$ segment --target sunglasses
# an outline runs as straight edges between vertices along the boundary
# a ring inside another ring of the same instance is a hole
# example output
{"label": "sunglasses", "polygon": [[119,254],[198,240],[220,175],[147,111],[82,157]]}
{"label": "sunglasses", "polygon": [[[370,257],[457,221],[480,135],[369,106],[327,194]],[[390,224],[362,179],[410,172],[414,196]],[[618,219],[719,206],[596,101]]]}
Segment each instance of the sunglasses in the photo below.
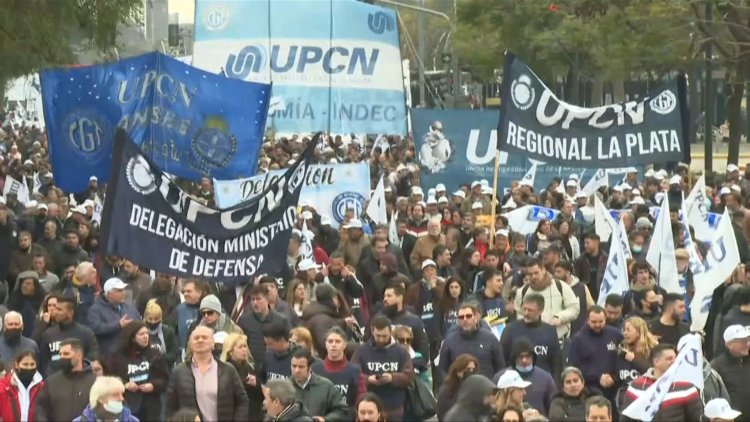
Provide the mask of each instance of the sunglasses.
{"label": "sunglasses", "polygon": [[408,337],[405,337],[401,338],[397,338],[397,341],[402,344],[411,344],[412,340],[413,339]]}
{"label": "sunglasses", "polygon": [[473,314],[463,314],[456,317],[460,320],[462,320],[469,319],[473,317]]}
{"label": "sunglasses", "polygon": [[213,315],[217,313],[214,311],[202,311],[201,314],[203,316]]}

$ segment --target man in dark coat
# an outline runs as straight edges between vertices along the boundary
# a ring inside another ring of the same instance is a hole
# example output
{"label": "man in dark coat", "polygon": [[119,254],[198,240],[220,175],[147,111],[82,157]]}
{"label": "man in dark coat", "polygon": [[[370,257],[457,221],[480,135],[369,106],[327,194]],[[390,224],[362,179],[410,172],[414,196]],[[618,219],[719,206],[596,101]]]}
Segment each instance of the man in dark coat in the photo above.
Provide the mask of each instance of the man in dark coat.
{"label": "man in dark coat", "polygon": [[466,422],[487,420],[493,411],[491,407],[495,400],[495,396],[496,386],[487,378],[481,375],[472,375],[465,380],[458,391],[458,396],[456,404],[447,412],[445,419],[447,421],[461,421]]}

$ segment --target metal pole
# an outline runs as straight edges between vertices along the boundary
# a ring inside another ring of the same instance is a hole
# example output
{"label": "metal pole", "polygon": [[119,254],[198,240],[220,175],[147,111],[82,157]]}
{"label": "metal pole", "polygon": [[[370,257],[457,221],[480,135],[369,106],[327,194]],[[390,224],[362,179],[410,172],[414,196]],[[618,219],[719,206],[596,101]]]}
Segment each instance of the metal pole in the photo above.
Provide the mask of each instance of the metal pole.
{"label": "metal pole", "polygon": [[[419,100],[421,106],[426,106],[426,91],[425,68],[424,61],[426,58],[425,47],[426,49],[425,41],[424,14],[420,13],[417,17],[418,39],[418,53],[419,57],[418,62],[419,77],[420,83],[420,96]],[[420,0],[419,5],[424,9],[424,0]]]}
{"label": "metal pole", "polygon": [[704,168],[706,173],[711,173],[713,170],[713,152],[712,148],[713,138],[714,97],[712,75],[713,70],[712,61],[713,49],[712,42],[712,29],[713,17],[712,0],[707,0],[705,9],[708,33],[709,39],[705,46],[705,69],[706,73],[705,82],[705,107],[704,130]]}

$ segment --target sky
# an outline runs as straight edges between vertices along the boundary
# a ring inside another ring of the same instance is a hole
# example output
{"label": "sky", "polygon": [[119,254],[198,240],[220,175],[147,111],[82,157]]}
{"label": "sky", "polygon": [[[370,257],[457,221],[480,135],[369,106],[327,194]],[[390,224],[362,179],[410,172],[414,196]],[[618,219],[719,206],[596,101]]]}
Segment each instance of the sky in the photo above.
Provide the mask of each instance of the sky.
{"label": "sky", "polygon": [[195,0],[168,0],[168,10],[170,14],[175,13],[179,13],[179,20],[181,24],[187,24],[194,23]]}

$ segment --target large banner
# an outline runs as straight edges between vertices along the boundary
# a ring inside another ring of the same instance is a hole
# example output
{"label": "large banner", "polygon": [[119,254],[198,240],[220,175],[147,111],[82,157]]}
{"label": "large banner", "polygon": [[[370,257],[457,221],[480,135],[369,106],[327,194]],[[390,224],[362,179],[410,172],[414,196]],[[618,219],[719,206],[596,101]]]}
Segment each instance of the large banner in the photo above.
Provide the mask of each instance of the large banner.
{"label": "large banner", "polygon": [[51,161],[56,185],[68,192],[81,192],[87,189],[90,176],[96,176],[100,182],[106,182],[110,175],[115,128],[125,129],[133,140],[160,169],[174,175],[196,181],[205,176],[226,179],[245,177],[255,174],[264,131],[271,90],[269,85],[232,80],[194,68],[168,56],[157,53],[150,53],[111,63],[86,67],[44,70],[41,75],[44,111],[49,139]]}
{"label": "large banner", "polygon": [[[362,215],[366,201],[370,200],[370,177],[369,166],[367,162],[352,164],[336,164],[314,165],[308,166],[300,199],[300,203],[306,203],[314,207],[319,214],[331,217],[332,227],[336,228],[344,220],[344,216],[347,209],[354,209],[357,215]],[[269,185],[273,185],[279,177],[283,177],[284,170],[277,170],[261,175],[244,179],[222,181],[214,180],[215,197],[217,205],[222,208],[230,207],[242,202],[255,198],[263,192]]]}
{"label": "large banner", "polygon": [[282,133],[305,133],[322,131],[336,133],[369,133],[406,134],[406,108],[397,19],[394,10],[366,4],[360,1],[322,0],[265,0],[231,1],[197,0],[193,65],[232,78],[273,84],[273,98],[268,126]]}
{"label": "large banner", "polygon": [[124,131],[118,130],[115,147],[113,172],[107,189],[102,221],[102,243],[107,254],[125,257],[147,268],[185,278],[197,278],[226,283],[246,283],[255,275],[266,273],[277,274],[286,264],[286,253],[296,216],[296,207],[307,167],[313,155],[312,143],[294,165],[255,199],[227,209],[210,208],[183,192],[130,141]]}
{"label": "large banner", "polygon": [[686,78],[681,76],[664,84],[662,88],[653,90],[654,94],[639,100],[591,108],[580,107],[560,101],[526,64],[508,52],[506,56],[502,94],[499,150],[515,151],[530,158],[549,163],[562,164],[575,162],[578,166],[596,168],[610,168],[644,164],[689,161],[689,123],[686,95]]}
{"label": "large banner", "polygon": [[[497,123],[499,117],[497,111],[411,109],[411,114],[419,164],[422,187],[426,190],[442,182],[452,192],[462,184],[468,184],[475,180],[487,179],[491,187],[494,174],[495,146],[497,145]],[[515,180],[519,180],[536,164],[536,176],[534,182],[536,192],[545,188],[554,177],[568,178],[571,174],[582,175],[585,180],[594,175],[594,171],[567,165],[548,165],[531,160],[518,153],[500,150],[499,189],[501,193]]]}

